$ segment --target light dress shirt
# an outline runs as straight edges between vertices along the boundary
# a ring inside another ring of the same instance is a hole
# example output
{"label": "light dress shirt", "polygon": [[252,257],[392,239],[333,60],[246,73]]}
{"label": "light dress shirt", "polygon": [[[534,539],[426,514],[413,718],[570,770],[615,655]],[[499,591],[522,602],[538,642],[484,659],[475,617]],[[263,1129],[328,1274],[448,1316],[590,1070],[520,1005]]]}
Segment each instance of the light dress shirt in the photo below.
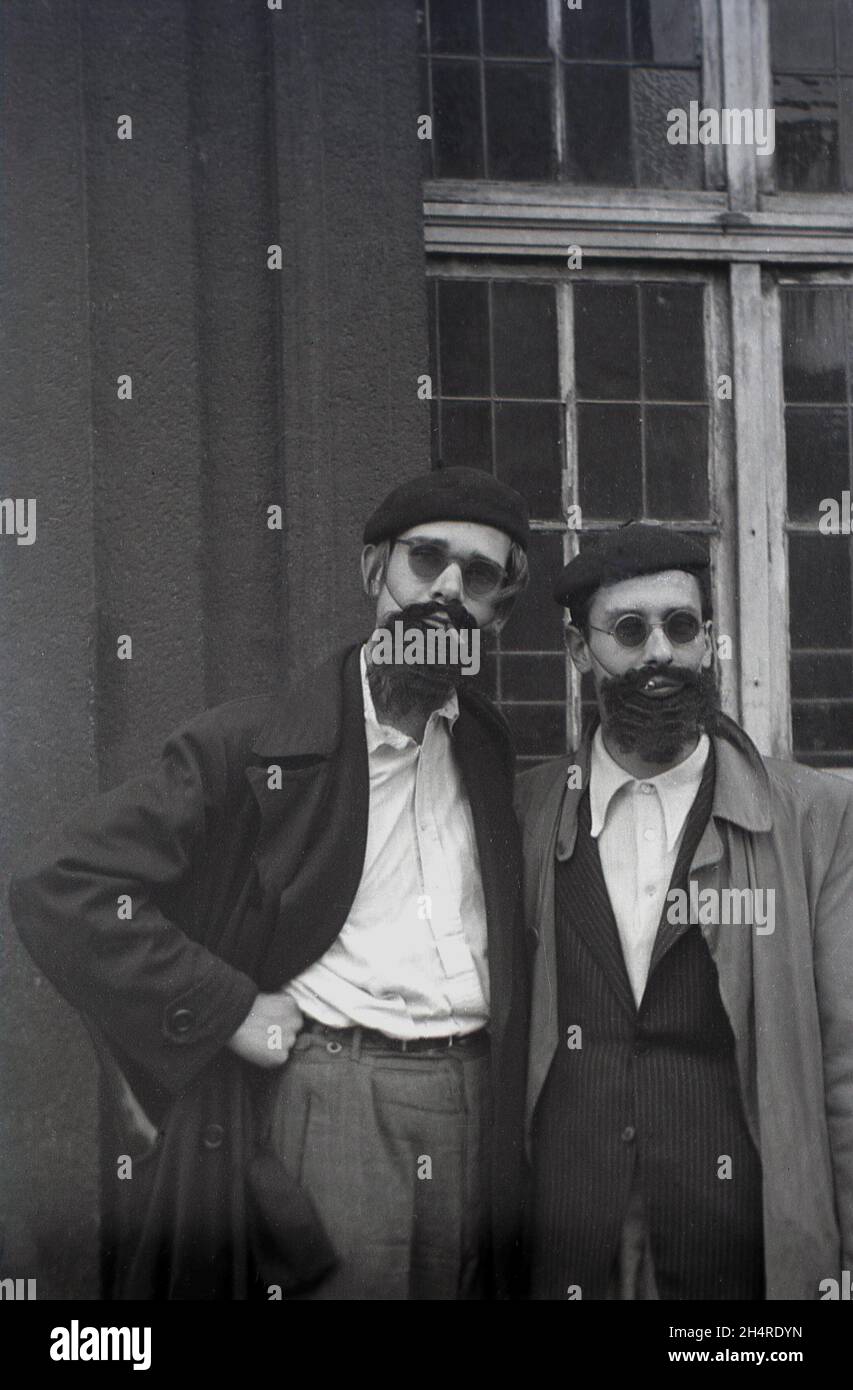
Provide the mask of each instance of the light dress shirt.
{"label": "light dress shirt", "polygon": [[365,1026],[399,1039],[464,1034],[485,1026],[489,1015],[486,914],[472,814],[452,751],[451,729],[460,713],[456,691],[429,717],[421,745],[392,726],[379,723],[367,679],[366,654],[362,648],[361,667],[369,773],[369,816],[364,866],[359,886],[343,929],[327,952],[285,987],[305,1015],[332,1027]]}
{"label": "light dress shirt", "polygon": [[654,943],[689,810],[697,794],[710,746],[707,734],[702,734],[695,750],[678,765],[652,778],[636,779],[618,764],[606,750],[600,725],[593,738],[590,772],[591,835],[597,839],[601,864],[635,1001],[638,1008],[645,988]]}

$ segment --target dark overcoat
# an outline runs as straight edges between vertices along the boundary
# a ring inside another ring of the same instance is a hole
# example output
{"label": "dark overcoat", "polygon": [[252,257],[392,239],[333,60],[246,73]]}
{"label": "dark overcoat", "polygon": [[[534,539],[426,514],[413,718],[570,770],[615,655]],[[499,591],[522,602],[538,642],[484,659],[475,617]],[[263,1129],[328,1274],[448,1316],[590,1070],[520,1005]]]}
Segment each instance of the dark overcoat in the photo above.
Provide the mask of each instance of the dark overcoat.
{"label": "dark overcoat", "polygon": [[[323,1268],[324,1250],[295,1184],[264,1149],[264,1098],[276,1074],[243,1064],[226,1046],[260,991],[274,992],[326,952],[344,925],[361,877],[367,836],[369,784],[359,653],[356,645],[338,653],[302,682],[275,695],[233,701],[196,717],[168,739],[156,769],[97,798],[32,855],[12,881],[10,900],[16,925],[33,959],[105,1042],[158,1136],[135,1157],[129,1130],[118,1125],[108,1141],[104,1171],[110,1296],[136,1298],[268,1298],[270,1284],[287,1292],[301,1288]],[[521,902],[520,855],[512,803],[512,753],[506,725],[493,705],[463,684],[452,744],[472,809],[487,911],[495,1108],[491,1222],[493,1293],[507,1295],[514,1258],[521,1172],[527,997]],[[122,1158],[131,1157],[131,1178],[121,1177]]]}

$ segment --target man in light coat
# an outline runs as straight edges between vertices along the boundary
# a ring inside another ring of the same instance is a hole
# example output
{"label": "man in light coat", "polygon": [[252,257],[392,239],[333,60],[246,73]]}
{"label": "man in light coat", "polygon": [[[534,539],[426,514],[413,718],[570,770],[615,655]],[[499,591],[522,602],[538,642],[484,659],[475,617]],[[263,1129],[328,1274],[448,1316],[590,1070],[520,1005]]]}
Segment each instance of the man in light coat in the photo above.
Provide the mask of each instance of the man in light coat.
{"label": "man in light coat", "polygon": [[526,1121],[532,1171],[528,1218],[529,1296],[535,1299],[821,1299],[838,1297],[853,1266],[853,789],[843,779],[759,754],[744,732],[717,709],[708,558],[704,544],[664,528],[632,523],[567,564],[554,597],[570,608],[569,648],[578,670],[593,674],[598,709],[577,749],[522,776],[517,799],[523,829],[527,922],[536,940]]}

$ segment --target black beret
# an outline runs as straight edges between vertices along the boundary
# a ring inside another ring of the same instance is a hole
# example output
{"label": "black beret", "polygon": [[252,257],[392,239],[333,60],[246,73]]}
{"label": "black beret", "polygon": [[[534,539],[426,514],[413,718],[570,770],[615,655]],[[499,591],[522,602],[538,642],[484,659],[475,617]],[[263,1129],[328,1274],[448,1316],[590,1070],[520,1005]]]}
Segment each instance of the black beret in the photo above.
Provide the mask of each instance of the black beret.
{"label": "black beret", "polygon": [[467,521],[491,526],[506,533],[526,550],[529,538],[528,509],[523,497],[515,490],[483,470],[465,467],[447,467],[408,479],[390,492],[371,515],[364,528],[363,538],[365,545],[395,538],[413,526],[434,521]]}
{"label": "black beret", "polygon": [[564,567],[553,590],[555,601],[570,607],[573,599],[593,592],[602,585],[646,574],[670,570],[683,570],[697,575],[709,568],[710,562],[708,547],[704,539],[681,534],[664,526],[632,522],[587,547]]}

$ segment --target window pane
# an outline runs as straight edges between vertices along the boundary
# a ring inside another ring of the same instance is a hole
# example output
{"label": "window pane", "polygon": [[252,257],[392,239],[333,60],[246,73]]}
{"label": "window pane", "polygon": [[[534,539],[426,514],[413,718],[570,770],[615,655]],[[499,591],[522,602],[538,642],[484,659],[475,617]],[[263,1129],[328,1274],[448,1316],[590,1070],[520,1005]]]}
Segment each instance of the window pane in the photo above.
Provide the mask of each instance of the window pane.
{"label": "window pane", "polygon": [[772,0],[769,6],[772,64],[774,71],[812,72],[832,72],[835,63],[833,0]]}
{"label": "window pane", "polygon": [[849,750],[853,747],[853,700],[807,703],[792,702],[792,725],[795,753],[802,758],[804,752],[808,760],[813,760],[811,755],[817,755],[823,765],[849,765],[851,759]]}
{"label": "window pane", "polygon": [[477,53],[479,49],[477,10],[477,0],[429,0],[430,44],[433,53]]}
{"label": "window pane", "polygon": [[484,51],[488,54],[515,56],[548,56],[548,25],[547,0],[482,0],[484,40]]}
{"label": "window pane", "polygon": [[647,512],[653,517],[679,519],[706,519],[709,512],[708,481],[708,415],[704,406],[650,406],[644,407],[645,449],[647,488]]}
{"label": "window pane", "polygon": [[567,175],[572,182],[632,186],[634,182],[631,159],[629,69],[600,66],[568,65],[565,70],[566,146]]}
{"label": "window pane", "polygon": [[562,538],[559,534],[535,532],[531,534],[528,552],[530,579],[528,587],[520,597],[506,625],[500,635],[501,651],[540,651],[563,652],[562,608],[553,598],[552,589],[563,567],[562,550]]}
{"label": "window pane", "polygon": [[442,430],[441,456],[446,466],[457,465],[483,468],[490,472],[492,463],[491,408],[489,402],[445,401],[441,405]]}
{"label": "window pane", "polygon": [[706,395],[703,314],[703,290],[700,285],[644,284],[640,291],[643,320],[643,386],[646,399],[662,401],[703,401]]}
{"label": "window pane", "polygon": [[495,391],[498,396],[540,397],[559,397],[557,351],[555,290],[551,285],[516,282],[496,282],[493,287],[493,312]]}
{"label": "window pane", "polygon": [[549,67],[533,65],[486,64],[486,93],[488,146],[488,176],[493,179],[550,180],[556,176],[556,164],[552,136],[551,103],[551,72]]}
{"label": "window pane", "polygon": [[533,518],[544,520],[559,520],[561,513],[561,487],[562,465],[561,440],[561,407],[555,404],[500,402],[495,407],[496,472],[498,476],[525,496]]}
{"label": "window pane", "polygon": [[441,395],[490,396],[488,310],[488,286],[486,282],[448,280],[439,282],[439,314]]}
{"label": "window pane", "polygon": [[581,10],[570,10],[562,5],[562,38],[564,55],[569,58],[628,59],[629,55],[627,8],[624,0],[612,0],[608,3],[592,3],[588,2]]}
{"label": "window pane", "polygon": [[632,51],[635,60],[651,61],[660,65],[679,64],[697,65],[701,55],[701,36],[698,12],[694,4],[683,0],[631,0]]}
{"label": "window pane", "polygon": [[777,184],[780,189],[817,192],[838,190],[839,184],[838,121],[837,85],[835,79],[819,77],[777,76],[774,82],[774,98],[777,140],[776,158]]}
{"label": "window pane", "polygon": [[845,293],[839,289],[794,289],[782,291],[783,365],[785,401],[846,402]]}
{"label": "window pane", "polygon": [[809,653],[801,655],[793,654],[791,665],[791,693],[794,698],[823,697],[850,698],[853,687],[853,652],[847,651],[838,653],[822,654]]}
{"label": "window pane", "polygon": [[793,649],[847,649],[852,646],[851,629],[850,542],[848,538],[813,534],[791,534],[789,538],[790,612],[791,645]]}
{"label": "window pane", "polygon": [[502,692],[504,699],[528,701],[566,701],[566,665],[563,655],[529,655],[520,656],[507,654],[502,659]]}
{"label": "window pane", "polygon": [[699,188],[703,181],[703,153],[700,145],[672,145],[667,138],[667,113],[675,107],[688,111],[690,102],[701,98],[700,73],[693,71],[635,68],[631,75],[631,139],[635,149],[637,162],[637,182],[640,187]]}
{"label": "window pane", "polygon": [[822,499],[830,497],[840,501],[841,491],[850,486],[848,411],[838,409],[812,409],[805,407],[790,407],[785,411],[788,514],[790,520],[816,522],[820,519],[819,505]]}
{"label": "window pane", "polygon": [[574,292],[574,326],[576,389],[580,399],[638,399],[640,394],[637,292],[634,286],[627,284],[588,283],[577,285]]}
{"label": "window pane", "polygon": [[580,485],[580,504],[585,518],[626,520],[642,513],[642,476],[640,430],[640,412],[638,406],[580,404],[578,408],[578,450]]}
{"label": "window pane", "polygon": [[433,61],[433,144],[436,177],[459,178],[477,178],[483,175],[482,135],[479,63],[465,61],[447,62]]}
{"label": "window pane", "polygon": [[838,61],[841,72],[853,76],[853,0],[837,0],[838,18],[837,34],[838,40]]}

